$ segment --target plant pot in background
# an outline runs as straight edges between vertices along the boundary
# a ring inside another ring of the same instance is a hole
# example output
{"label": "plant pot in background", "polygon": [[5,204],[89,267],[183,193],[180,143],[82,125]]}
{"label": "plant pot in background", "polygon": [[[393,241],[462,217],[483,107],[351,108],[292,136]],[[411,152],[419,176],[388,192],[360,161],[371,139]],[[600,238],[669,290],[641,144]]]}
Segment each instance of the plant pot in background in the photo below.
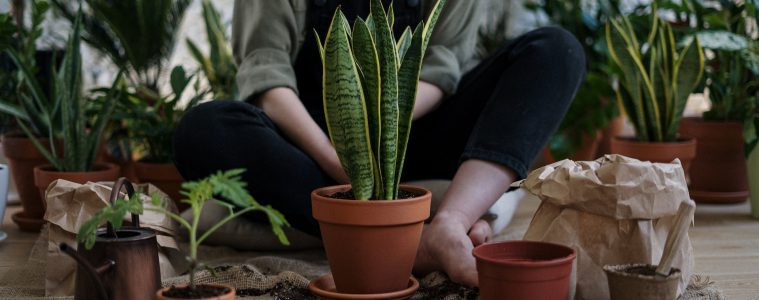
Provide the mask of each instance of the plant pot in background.
{"label": "plant pot in background", "polygon": [[597,156],[602,156],[606,154],[611,154],[611,145],[612,141],[615,137],[623,135],[625,128],[625,118],[623,114],[610,120],[608,125],[602,132],[602,138],[600,142],[598,147]]}
{"label": "plant pot in background", "polygon": [[[0,164],[0,225],[3,224],[8,195],[9,185],[9,170],[8,165]],[[7,239],[7,233],[1,230],[0,231],[0,241]]]}
{"label": "plant pot in background", "polygon": [[[33,168],[47,163],[45,157],[39,152],[30,139],[24,137],[3,135],[2,140],[3,152],[7,158],[11,176],[13,177],[23,210],[14,214],[12,218],[21,230],[34,232],[39,231],[44,223],[43,217],[45,211],[43,202],[38,189],[35,185]],[[44,143],[46,140],[39,140]]]}
{"label": "plant pot in background", "polygon": [[[582,147],[580,148],[572,155],[568,158],[574,161],[590,161],[594,160],[598,158],[598,152],[599,146],[603,136],[600,130],[597,130],[593,136],[587,134],[583,134],[582,139]],[[544,150],[545,159],[547,164],[549,164],[557,161],[552,155],[549,147],[545,147]]]}
{"label": "plant pot in background", "polygon": [[543,242],[523,241],[508,241],[489,244],[484,244],[477,247],[472,252],[476,259],[480,292],[480,299],[485,300],[506,299],[549,299],[564,300],[568,298],[571,273],[576,254],[572,248],[561,245]]}
{"label": "plant pot in background", "polygon": [[168,291],[173,288],[181,290],[187,287],[185,286],[168,287],[158,290],[156,293],[156,300],[173,300],[178,299],[189,300],[187,299],[194,300],[234,300],[236,296],[236,292],[234,288],[228,285],[218,284],[198,284],[197,287],[203,287],[203,286],[215,288],[226,288],[227,292],[221,295],[211,296],[209,295],[201,297],[193,298],[177,298],[169,296],[164,295],[163,293]]}
{"label": "plant pot in background", "polygon": [[755,147],[751,153],[748,159],[748,176],[750,189],[751,213],[754,218],[759,219],[759,147]]}
{"label": "plant pot in background", "polygon": [[184,180],[174,164],[168,164],[139,162],[140,161],[134,163],[134,170],[139,182],[142,183],[150,183],[154,185],[169,196],[176,205],[180,212],[190,207],[185,203],[181,202],[182,196],[180,193],[181,185]]}
{"label": "plant pot in background", "polygon": [[747,175],[747,166],[744,151],[743,122],[725,122],[705,121],[701,118],[684,118],[681,124],[680,133],[685,136],[692,137],[698,140],[697,150],[698,156],[692,161],[689,186],[691,198],[701,203],[736,203],[746,201],[749,195],[749,189]]}
{"label": "plant pot in background", "polygon": [[120,170],[117,165],[109,163],[104,163],[102,164],[95,164],[93,167],[93,171],[87,172],[63,172],[55,171],[51,165],[38,166],[34,168],[34,182],[38,190],[39,195],[43,200],[48,187],[52,182],[58,179],[62,179],[81,184],[88,182],[115,181],[120,177]]}
{"label": "plant pot in background", "polygon": [[[610,299],[615,300],[636,300],[640,299],[657,300],[668,300],[677,299],[678,293],[678,285],[681,274],[678,269],[673,269],[668,277],[661,280],[650,274],[655,271],[655,266],[640,264],[633,264],[631,265],[608,265],[603,268],[607,276],[609,287]],[[649,273],[649,275],[639,274],[641,273]]]}
{"label": "plant pot in background", "polygon": [[368,201],[336,199],[329,196],[350,190],[350,184],[316,189],[311,193],[313,216],[319,223],[324,245],[338,294],[373,294],[388,293],[406,289],[409,285],[409,279],[419,244],[424,222],[430,215],[431,193],[425,189],[401,184],[400,189],[414,194],[415,198],[394,200],[374,200]]}
{"label": "plant pot in background", "polygon": [[648,161],[662,163],[671,163],[676,157],[680,160],[687,178],[689,173],[690,167],[693,160],[696,156],[696,149],[697,143],[695,139],[691,138],[675,142],[664,142],[658,143],[644,142],[640,142],[630,138],[617,137],[612,140],[611,147],[611,152],[615,154],[619,154],[643,161]]}

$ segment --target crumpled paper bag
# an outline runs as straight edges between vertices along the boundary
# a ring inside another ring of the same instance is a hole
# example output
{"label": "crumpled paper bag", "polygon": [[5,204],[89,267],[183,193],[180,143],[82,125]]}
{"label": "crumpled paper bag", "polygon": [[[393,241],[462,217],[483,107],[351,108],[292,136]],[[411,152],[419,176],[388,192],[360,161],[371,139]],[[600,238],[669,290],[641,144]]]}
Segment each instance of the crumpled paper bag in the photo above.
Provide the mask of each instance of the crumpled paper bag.
{"label": "crumpled paper bag", "polygon": [[[77,264],[73,259],[59,250],[59,243],[65,243],[73,247],[77,247],[76,234],[81,226],[109,202],[113,182],[80,184],[60,179],[54,182],[47,188],[45,200],[47,207],[44,219],[49,222],[45,290],[46,296],[74,296]],[[145,210],[140,217],[141,227],[151,228],[156,231],[159,247],[159,261],[162,279],[178,275],[171,262],[178,254],[178,246],[174,237],[177,233],[178,227],[175,221],[162,214]],[[165,199],[169,198],[154,186],[149,184],[135,184],[135,191],[141,191],[143,203],[146,207],[152,206],[149,195],[157,192]],[[165,201],[170,204],[169,209],[176,212],[176,208],[172,201]],[[122,195],[118,198],[124,198],[126,189],[122,188]],[[129,222],[131,215],[125,215],[124,219]]]}
{"label": "crumpled paper bag", "polygon": [[[539,197],[543,201],[534,216],[524,237],[525,240],[552,242],[573,247],[577,252],[573,282],[575,286],[575,299],[609,299],[607,279],[602,267],[608,264],[648,263],[657,264],[661,257],[669,229],[672,227],[680,202],[690,200],[684,172],[678,159],[669,164],[645,162],[619,155],[607,155],[594,161],[560,161],[533,171],[522,184],[525,189]],[[681,269],[682,277],[679,286],[679,294],[685,291],[694,265],[692,245],[687,234],[672,266]]]}

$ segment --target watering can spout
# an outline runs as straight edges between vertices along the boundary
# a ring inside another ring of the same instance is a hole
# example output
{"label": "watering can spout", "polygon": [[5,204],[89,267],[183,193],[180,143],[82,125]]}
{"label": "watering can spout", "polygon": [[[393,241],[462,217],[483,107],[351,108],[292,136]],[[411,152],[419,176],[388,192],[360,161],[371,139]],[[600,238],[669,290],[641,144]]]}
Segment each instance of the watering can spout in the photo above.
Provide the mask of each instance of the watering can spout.
{"label": "watering can spout", "polygon": [[104,285],[100,277],[108,270],[115,266],[115,261],[108,259],[102,266],[94,267],[89,263],[75,250],[70,246],[62,242],[59,246],[60,250],[74,259],[90,276],[93,282],[97,285],[96,289],[99,290],[100,296],[102,300],[107,300],[109,299]]}

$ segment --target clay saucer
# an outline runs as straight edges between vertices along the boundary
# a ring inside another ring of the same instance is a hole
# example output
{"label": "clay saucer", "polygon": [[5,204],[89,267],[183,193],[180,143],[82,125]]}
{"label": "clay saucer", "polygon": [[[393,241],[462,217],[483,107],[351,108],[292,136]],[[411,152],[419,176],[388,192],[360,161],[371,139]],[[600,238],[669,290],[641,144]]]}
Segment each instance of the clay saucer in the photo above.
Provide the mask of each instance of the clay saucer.
{"label": "clay saucer", "polygon": [[308,288],[311,293],[324,299],[331,299],[376,300],[399,300],[409,298],[419,287],[419,282],[414,278],[410,276],[409,281],[408,288],[398,291],[386,293],[372,294],[348,294],[336,292],[336,288],[332,274],[327,274],[313,280],[309,283]]}
{"label": "clay saucer", "polygon": [[11,217],[14,223],[16,223],[22,231],[34,232],[38,232],[42,229],[40,228],[47,222],[43,219],[39,218],[31,218],[25,215],[23,211],[15,212]]}

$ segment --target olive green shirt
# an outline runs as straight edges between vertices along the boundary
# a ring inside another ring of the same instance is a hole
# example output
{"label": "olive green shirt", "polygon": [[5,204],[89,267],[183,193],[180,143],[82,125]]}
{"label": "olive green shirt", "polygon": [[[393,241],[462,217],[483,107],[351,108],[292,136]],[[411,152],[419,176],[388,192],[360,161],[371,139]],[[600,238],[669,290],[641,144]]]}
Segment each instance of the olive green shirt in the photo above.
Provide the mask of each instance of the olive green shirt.
{"label": "olive green shirt", "polygon": [[[236,0],[233,14],[232,35],[232,44],[235,61],[238,67],[237,81],[241,98],[245,99],[275,87],[287,87],[298,93],[296,79],[293,66],[306,35],[312,29],[307,27],[308,0]],[[433,32],[420,75],[420,80],[434,84],[447,94],[453,94],[463,73],[471,69],[477,62],[475,55],[477,32],[482,15],[481,0],[448,0]],[[422,10],[426,18],[433,5],[435,0],[422,0]]]}

